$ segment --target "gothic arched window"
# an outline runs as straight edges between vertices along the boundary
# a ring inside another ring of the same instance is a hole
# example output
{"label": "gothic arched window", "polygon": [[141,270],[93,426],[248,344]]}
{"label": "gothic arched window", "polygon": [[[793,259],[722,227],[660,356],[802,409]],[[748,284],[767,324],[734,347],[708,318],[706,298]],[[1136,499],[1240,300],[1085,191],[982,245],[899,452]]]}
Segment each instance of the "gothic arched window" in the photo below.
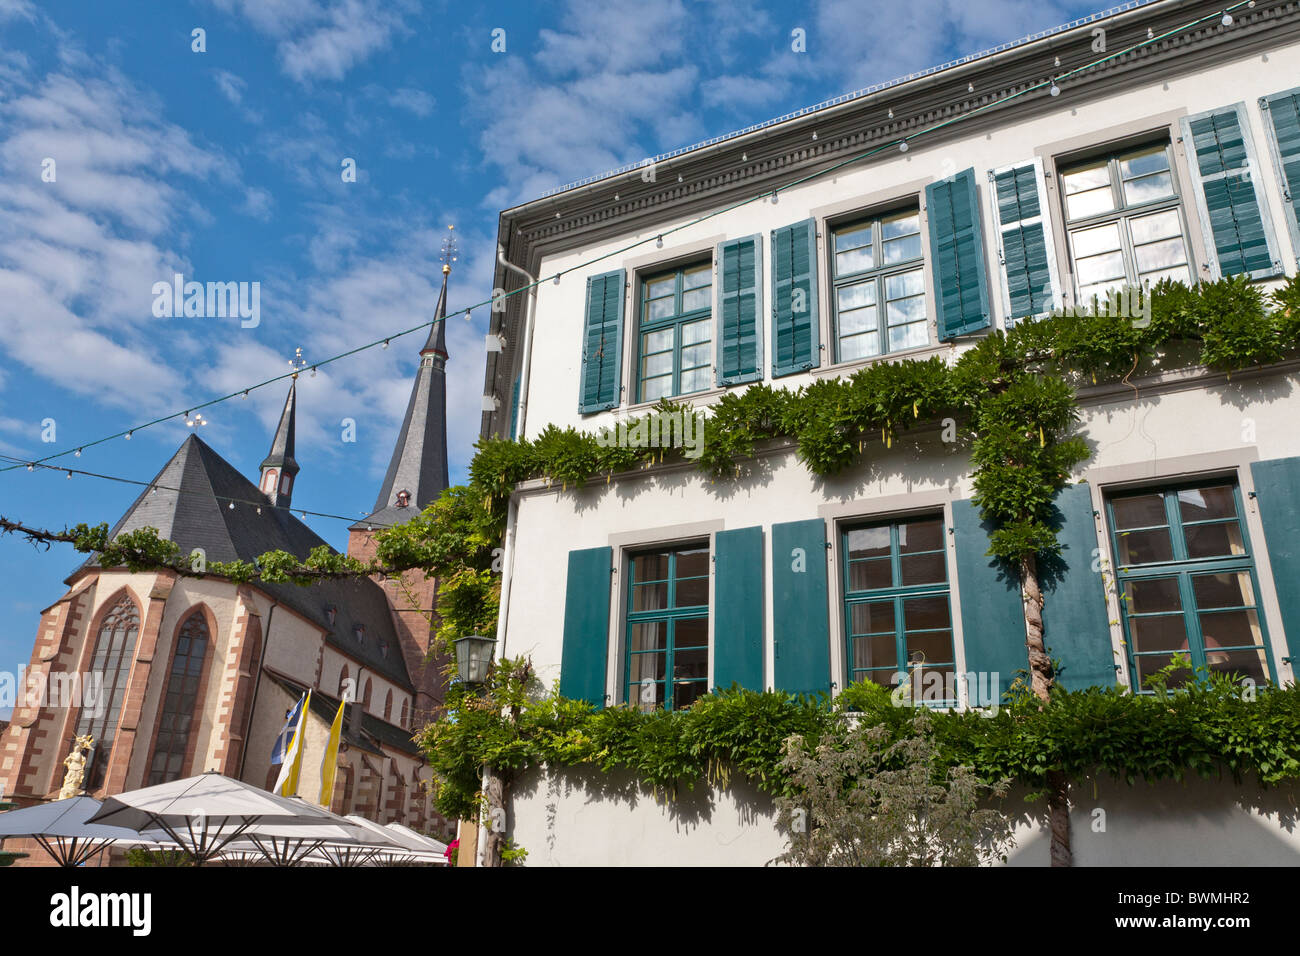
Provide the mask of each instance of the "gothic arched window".
{"label": "gothic arched window", "polygon": [[205,615],[201,610],[196,610],[185,620],[178,633],[166,686],[157,736],[146,785],[151,786],[177,779],[184,775],[186,758],[200,690],[200,681],[209,643],[209,631]]}
{"label": "gothic arched window", "polygon": [[92,734],[96,750],[84,785],[88,791],[99,788],[103,783],[118,721],[123,704],[133,659],[134,649],[140,625],[139,612],[129,597],[124,595],[102,619],[89,671],[102,683],[96,705],[86,704],[80,710],[75,731],[77,736]]}
{"label": "gothic arched window", "polygon": [[388,690],[384,705],[383,715],[384,721],[391,721],[393,698],[392,689]]}

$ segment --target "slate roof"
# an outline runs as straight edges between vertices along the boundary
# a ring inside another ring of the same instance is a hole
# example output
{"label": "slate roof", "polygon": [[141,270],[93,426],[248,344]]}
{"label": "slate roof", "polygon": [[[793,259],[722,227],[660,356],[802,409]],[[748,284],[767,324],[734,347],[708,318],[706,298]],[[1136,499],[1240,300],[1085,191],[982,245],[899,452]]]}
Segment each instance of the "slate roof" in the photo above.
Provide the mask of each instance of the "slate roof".
{"label": "slate roof", "polygon": [[[434,317],[444,320],[433,323],[426,345],[421,350],[421,359],[394,451],[372,513],[352,528],[392,526],[407,521],[440,495],[449,486],[446,432],[446,302],[448,270],[444,269],[442,287]],[[397,508],[397,493],[404,490],[410,492],[410,507]]]}
{"label": "slate roof", "polygon": [[[313,548],[328,544],[285,508],[276,508],[258,488],[195,434],[191,434],[113,528],[111,535],[152,526],[162,537],[176,542],[186,553],[202,547],[208,561],[253,560],[268,550],[284,550],[304,559]],[[344,579],[303,585],[256,582],[255,587],[325,630],[328,643],[405,688],[412,688],[394,626],[390,604],[382,587],[370,579]],[[364,626],[364,640],[356,640],[354,626]],[[338,609],[332,625],[327,617],[330,606]],[[77,570],[98,565],[93,556]]]}

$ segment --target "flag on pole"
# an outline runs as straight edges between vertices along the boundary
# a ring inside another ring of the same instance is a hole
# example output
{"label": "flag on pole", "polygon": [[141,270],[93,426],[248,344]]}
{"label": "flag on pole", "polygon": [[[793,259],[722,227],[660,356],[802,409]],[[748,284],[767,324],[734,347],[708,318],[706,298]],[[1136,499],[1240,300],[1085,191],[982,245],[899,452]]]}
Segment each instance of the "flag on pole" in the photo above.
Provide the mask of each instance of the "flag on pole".
{"label": "flag on pole", "polygon": [[341,699],[336,716],[332,724],[330,734],[321,763],[321,783],[318,803],[325,808],[329,808],[333,793],[346,704],[346,699]]}
{"label": "flag on pole", "polygon": [[271,765],[277,765],[282,764],[293,738],[306,698],[305,694],[286,714],[286,721],[276,738],[271,759]]}
{"label": "flag on pole", "polygon": [[306,716],[310,703],[310,690],[308,690],[298,705],[298,717],[291,741],[283,757],[282,767],[273,792],[282,796],[296,796],[297,792],[304,748],[304,740],[306,725]]}

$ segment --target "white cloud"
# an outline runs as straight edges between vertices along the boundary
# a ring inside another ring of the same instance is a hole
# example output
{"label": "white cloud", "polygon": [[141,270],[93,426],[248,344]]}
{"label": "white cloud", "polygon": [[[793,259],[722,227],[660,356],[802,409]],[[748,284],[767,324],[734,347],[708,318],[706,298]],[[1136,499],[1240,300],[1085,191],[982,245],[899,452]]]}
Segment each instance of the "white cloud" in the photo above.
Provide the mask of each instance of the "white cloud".
{"label": "white cloud", "polygon": [[12,19],[22,18],[30,20],[36,20],[36,8],[27,0],[0,0],[0,22]]}
{"label": "white cloud", "polygon": [[243,96],[247,86],[246,82],[238,76],[225,70],[217,70],[214,74],[214,80],[222,94],[234,105],[238,106],[242,104]]}
{"label": "white cloud", "polygon": [[422,119],[432,115],[436,100],[429,94],[421,90],[410,88],[400,88],[392,93],[388,99],[388,103],[396,108],[403,109]]}
{"label": "white cloud", "polygon": [[340,80],[352,68],[390,45],[395,37],[409,33],[405,18],[420,9],[418,0],[213,0],[220,10],[242,15],[260,32],[276,40],[278,57],[283,72],[297,82],[306,83],[316,80]]}
{"label": "white cloud", "polygon": [[260,187],[248,187],[245,192],[245,198],[240,208],[241,212],[248,216],[265,222],[270,220],[274,200],[270,192]]}

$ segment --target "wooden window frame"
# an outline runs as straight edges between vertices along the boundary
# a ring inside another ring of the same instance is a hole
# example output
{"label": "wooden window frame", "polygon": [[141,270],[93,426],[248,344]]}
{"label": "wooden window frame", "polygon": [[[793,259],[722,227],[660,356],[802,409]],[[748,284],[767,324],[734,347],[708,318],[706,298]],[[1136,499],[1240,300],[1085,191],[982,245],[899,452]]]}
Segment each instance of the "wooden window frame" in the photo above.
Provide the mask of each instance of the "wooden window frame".
{"label": "wooden window frame", "polygon": [[[622,680],[624,699],[631,706],[641,706],[638,693],[643,682],[632,683],[632,660],[634,656],[663,653],[664,657],[663,679],[653,682],[664,687],[662,706],[664,710],[674,710],[674,695],[669,693],[667,684],[699,683],[704,694],[710,690],[712,675],[712,634],[709,628],[712,611],[711,588],[704,604],[675,607],[676,585],[680,580],[708,580],[712,577],[713,541],[709,538],[661,544],[628,552],[625,592],[623,675]],[[692,645],[689,650],[704,649],[708,663],[705,677],[677,680],[674,674],[674,659],[676,651],[675,631],[678,621],[703,621],[706,629],[706,644]],[[633,625],[661,622],[666,624],[665,647],[663,651],[633,651]],[[652,610],[634,611],[634,595],[637,584],[662,583],[666,585],[666,607]],[[655,554],[666,555],[668,559],[667,577],[638,582],[635,575],[636,558]],[[678,552],[704,550],[708,556],[706,574],[677,578],[676,569]]]}
{"label": "wooden window frame", "polygon": [[[637,274],[637,318],[633,351],[635,386],[635,404],[657,401],[661,398],[677,399],[686,395],[697,396],[715,389],[717,364],[718,332],[714,306],[718,279],[716,265],[710,256],[691,259],[659,270],[646,270]],[[643,374],[644,338],[647,334],[664,330],[673,328],[673,364],[671,392],[667,395],[649,399],[644,396],[645,378]],[[701,321],[712,321],[709,341],[711,359],[707,367],[709,371],[708,381],[704,387],[688,392],[681,391],[682,327]],[[684,272],[705,267],[712,270],[707,307],[683,312]],[[646,294],[649,284],[670,276],[674,277],[674,310],[672,315],[652,320],[648,318],[648,300]]]}

